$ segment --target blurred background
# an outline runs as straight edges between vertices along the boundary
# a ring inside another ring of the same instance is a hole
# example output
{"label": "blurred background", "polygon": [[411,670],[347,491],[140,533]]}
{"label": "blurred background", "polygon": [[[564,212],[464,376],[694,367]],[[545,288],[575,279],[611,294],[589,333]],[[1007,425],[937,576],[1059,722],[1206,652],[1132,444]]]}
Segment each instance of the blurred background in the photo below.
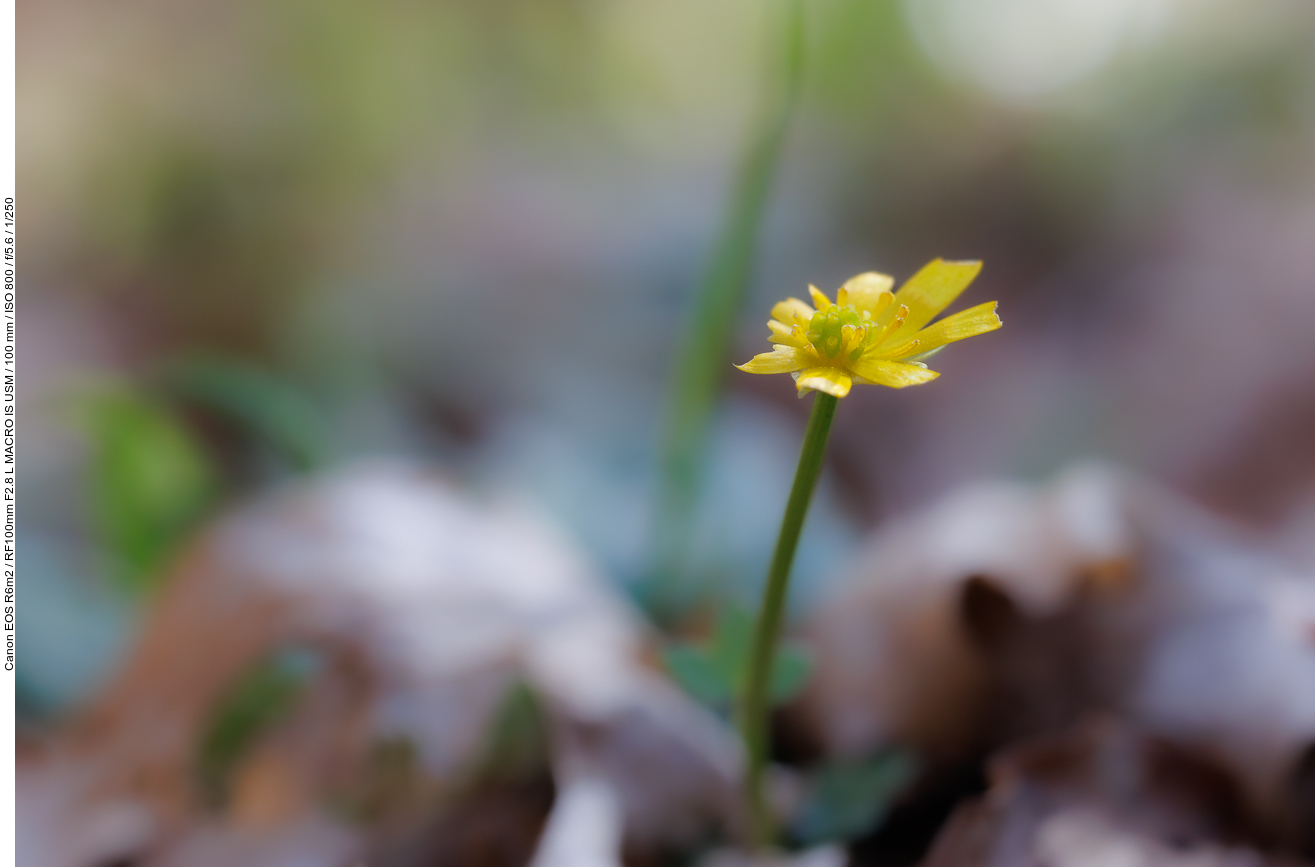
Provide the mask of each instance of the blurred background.
{"label": "blurred background", "polygon": [[[678,632],[706,599],[752,601],[773,541],[807,410],[785,377],[746,377],[729,367],[764,349],[770,303],[874,269],[905,279],[934,256],[985,260],[965,303],[998,299],[1005,328],[943,354],[936,384],[902,392],[861,388],[844,402],[796,571],[796,612],[807,612],[868,531],[979,479],[1045,480],[1077,459],[1105,458],[1246,525],[1292,557],[1310,557],[1315,487],[1315,7],[1295,0],[807,0],[794,22],[785,3],[599,0],[268,0],[245,2],[50,0],[19,5],[19,190],[23,226],[20,709],[35,730],[58,723],[91,699],[127,651],[175,556],[201,526],[255,493],[371,455],[429,461],[469,491],[513,493],[574,539],[609,580]],[[690,348],[709,295],[728,299],[727,329],[707,352],[715,396],[702,416]],[[664,496],[680,426],[686,411],[696,481]],[[676,566],[661,552],[665,509],[685,513]],[[802,67],[791,67],[791,39],[802,45]],[[663,580],[683,588],[653,602]]]}

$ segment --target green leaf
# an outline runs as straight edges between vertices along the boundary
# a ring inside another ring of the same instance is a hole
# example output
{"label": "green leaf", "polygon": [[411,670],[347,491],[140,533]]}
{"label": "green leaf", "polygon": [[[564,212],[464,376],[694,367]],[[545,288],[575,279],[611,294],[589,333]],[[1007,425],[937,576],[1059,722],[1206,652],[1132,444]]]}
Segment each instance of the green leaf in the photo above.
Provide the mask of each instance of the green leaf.
{"label": "green leaf", "polygon": [[[755,624],[752,614],[737,606],[725,605],[718,612],[713,631],[705,642],[674,642],[662,651],[662,658],[666,669],[682,688],[698,701],[718,711],[728,711],[747,674]],[[795,697],[804,685],[811,670],[811,658],[802,648],[786,644],[778,646],[770,686],[772,704],[781,704]]]}
{"label": "green leaf", "polygon": [[868,761],[831,763],[811,774],[804,803],[792,822],[792,835],[803,845],[810,846],[825,842],[853,840],[868,833],[880,824],[895,799],[913,778],[917,765],[912,755],[903,751],[891,751]]}
{"label": "green leaf", "polygon": [[216,356],[195,356],[176,365],[168,372],[166,381],[176,393],[235,422],[257,441],[268,446],[297,470],[308,471],[322,464],[328,452],[323,419],[305,395],[281,378],[256,366],[238,360]]}
{"label": "green leaf", "polygon": [[784,704],[797,696],[804,686],[812,669],[812,656],[800,646],[782,645],[777,650],[770,681],[770,694],[773,704]]}
{"label": "green leaf", "polygon": [[709,648],[709,653],[721,672],[732,692],[738,687],[748,667],[754,628],[753,616],[744,609],[728,603],[719,610]]}
{"label": "green leaf", "polygon": [[218,477],[201,445],[162,403],[132,390],[117,387],[95,391],[87,400],[82,414],[91,443],[90,488],[93,522],[104,545],[114,557],[114,583],[132,595],[143,596],[154,590],[163,576],[165,561],[215,502],[219,491]]}
{"label": "green leaf", "polygon": [[704,649],[691,644],[683,643],[666,647],[662,653],[663,662],[667,670],[680,686],[696,700],[711,707],[720,707],[729,703],[733,695],[733,686],[720,668]]}
{"label": "green leaf", "polygon": [[245,672],[220,699],[213,712],[200,744],[197,760],[197,772],[202,791],[212,805],[222,805],[227,797],[231,775],[241,758],[260,735],[290,710],[306,683],[318,668],[319,659],[307,651],[286,650],[274,654]]}
{"label": "green leaf", "polygon": [[471,768],[475,782],[522,782],[544,772],[549,764],[549,739],[547,717],[541,701],[534,691],[524,681],[516,681],[510,687],[485,735],[484,741]]}

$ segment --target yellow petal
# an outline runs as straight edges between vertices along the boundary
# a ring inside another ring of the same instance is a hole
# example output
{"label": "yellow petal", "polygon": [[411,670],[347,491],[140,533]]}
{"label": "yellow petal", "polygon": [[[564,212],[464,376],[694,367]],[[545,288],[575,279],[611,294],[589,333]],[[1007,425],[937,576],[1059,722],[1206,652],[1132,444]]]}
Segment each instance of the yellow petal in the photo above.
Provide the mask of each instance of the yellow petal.
{"label": "yellow petal", "polygon": [[854,373],[868,383],[897,388],[926,383],[940,375],[921,366],[877,358],[865,357],[850,365]]}
{"label": "yellow petal", "polygon": [[796,378],[796,383],[801,396],[808,390],[815,390],[824,392],[838,398],[844,398],[849,392],[852,385],[852,378],[844,371],[834,367],[813,367],[802,371]]}
{"label": "yellow petal", "polygon": [[772,317],[786,325],[797,324],[807,324],[816,311],[810,306],[801,300],[791,297],[774,305],[772,309]]}
{"label": "yellow petal", "polygon": [[737,368],[746,372],[758,374],[770,374],[796,372],[812,362],[796,348],[784,346],[778,346],[774,351],[757,355],[744,365],[736,365]]}
{"label": "yellow petal", "polygon": [[888,305],[893,296],[890,291],[893,287],[895,281],[891,276],[875,272],[867,272],[851,278],[844,284],[841,290],[845,295],[847,303],[852,305],[861,311],[866,311],[875,317]]}
{"label": "yellow petal", "polygon": [[998,329],[1002,324],[996,312],[997,302],[992,301],[967,309],[939,321],[912,335],[893,349],[880,351],[885,358],[896,359],[922,354],[953,342]]}
{"label": "yellow petal", "polygon": [[[905,334],[910,334],[928,323],[958,297],[981,270],[981,261],[948,262],[938,258],[925,266],[904,284],[895,294],[895,300],[910,310],[903,330]],[[883,324],[892,316],[896,305],[891,305],[884,311],[879,321]]]}
{"label": "yellow petal", "polygon": [[810,284],[809,289],[813,304],[817,310],[824,310],[831,306],[831,302],[826,295],[814,286]]}

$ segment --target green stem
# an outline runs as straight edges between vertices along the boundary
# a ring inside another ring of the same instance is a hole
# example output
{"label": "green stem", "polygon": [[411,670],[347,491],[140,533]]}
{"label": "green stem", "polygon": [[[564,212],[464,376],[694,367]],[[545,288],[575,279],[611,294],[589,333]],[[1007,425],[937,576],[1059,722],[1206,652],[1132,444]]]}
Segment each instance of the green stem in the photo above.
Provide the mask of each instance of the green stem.
{"label": "green stem", "polygon": [[799,538],[822,465],[827,439],[838,401],[832,396],[818,391],[815,397],[795,476],[770,566],[762,604],[754,632],[750,663],[740,705],[740,728],[747,752],[746,795],[753,842],[758,848],[767,845],[774,837],[773,824],[763,793],[763,779],[767,753],[769,687],[787,596],[790,570]]}

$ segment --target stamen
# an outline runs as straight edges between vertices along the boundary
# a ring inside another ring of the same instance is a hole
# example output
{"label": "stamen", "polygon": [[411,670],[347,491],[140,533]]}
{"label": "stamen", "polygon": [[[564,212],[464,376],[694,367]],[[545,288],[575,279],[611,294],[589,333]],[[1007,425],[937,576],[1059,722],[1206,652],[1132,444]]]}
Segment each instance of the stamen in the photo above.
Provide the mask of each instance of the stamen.
{"label": "stamen", "polygon": [[884,328],[880,332],[872,341],[873,344],[878,344],[886,341],[903,325],[907,318],[909,313],[909,308],[905,305],[901,304],[896,313],[892,321]]}

